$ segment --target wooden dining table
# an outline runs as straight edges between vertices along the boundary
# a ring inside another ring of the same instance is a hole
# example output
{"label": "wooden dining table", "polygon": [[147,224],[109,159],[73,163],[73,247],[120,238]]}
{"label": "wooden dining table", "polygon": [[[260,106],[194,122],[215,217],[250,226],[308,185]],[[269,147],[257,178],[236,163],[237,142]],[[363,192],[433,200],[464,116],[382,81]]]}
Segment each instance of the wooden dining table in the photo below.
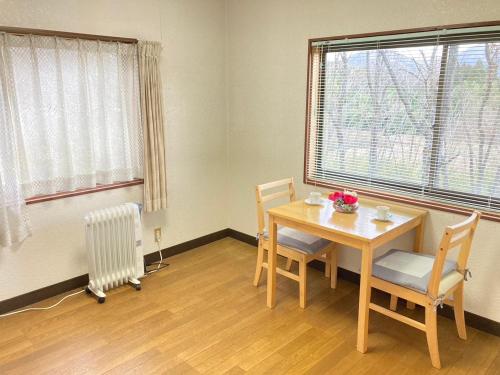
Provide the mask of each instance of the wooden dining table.
{"label": "wooden dining table", "polygon": [[[371,294],[370,279],[371,275],[374,250],[379,247],[412,230],[416,230],[413,250],[419,253],[422,249],[425,218],[428,211],[402,205],[390,204],[373,199],[359,198],[359,209],[353,213],[344,213],[336,212],[330,200],[322,199],[322,205],[308,205],[302,200],[295,201],[284,205],[269,209],[269,238],[270,242],[268,258],[267,301],[267,307],[274,308],[276,301],[277,232],[278,226],[289,227],[304,232],[309,233],[352,248],[361,250],[361,262],[357,341],[357,350],[362,353],[366,353],[367,345],[369,306]],[[388,221],[382,221],[376,220],[377,205],[384,205],[390,207],[391,216]]]}

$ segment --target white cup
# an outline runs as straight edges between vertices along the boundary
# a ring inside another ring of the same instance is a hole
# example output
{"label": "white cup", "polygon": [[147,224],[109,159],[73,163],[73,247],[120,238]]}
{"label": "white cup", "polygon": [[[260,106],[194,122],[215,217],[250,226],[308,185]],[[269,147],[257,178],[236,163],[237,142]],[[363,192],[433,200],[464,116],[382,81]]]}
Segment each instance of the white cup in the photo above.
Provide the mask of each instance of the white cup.
{"label": "white cup", "polygon": [[319,192],[310,192],[309,195],[309,201],[312,203],[317,204],[321,203],[321,193]]}
{"label": "white cup", "polygon": [[390,215],[390,207],[386,206],[376,206],[377,214],[377,219],[380,220],[388,220]]}

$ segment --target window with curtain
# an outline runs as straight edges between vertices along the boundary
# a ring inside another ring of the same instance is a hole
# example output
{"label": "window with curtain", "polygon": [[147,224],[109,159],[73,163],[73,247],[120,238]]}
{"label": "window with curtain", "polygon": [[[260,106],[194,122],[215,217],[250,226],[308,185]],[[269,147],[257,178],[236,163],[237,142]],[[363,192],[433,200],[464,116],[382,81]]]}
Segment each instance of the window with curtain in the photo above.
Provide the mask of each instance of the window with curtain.
{"label": "window with curtain", "polygon": [[436,201],[500,212],[500,27],[448,30],[350,39],[310,40],[305,170],[306,183],[328,186],[342,186],[414,197],[426,201]]}
{"label": "window with curtain", "polygon": [[139,92],[137,50],[136,44],[93,40],[70,39],[59,37],[0,33],[1,69],[4,73],[4,79],[0,82],[4,96],[8,96],[8,108],[2,108],[11,118],[15,141],[15,157],[19,170],[18,176],[24,198],[85,188],[142,178],[143,163]]}

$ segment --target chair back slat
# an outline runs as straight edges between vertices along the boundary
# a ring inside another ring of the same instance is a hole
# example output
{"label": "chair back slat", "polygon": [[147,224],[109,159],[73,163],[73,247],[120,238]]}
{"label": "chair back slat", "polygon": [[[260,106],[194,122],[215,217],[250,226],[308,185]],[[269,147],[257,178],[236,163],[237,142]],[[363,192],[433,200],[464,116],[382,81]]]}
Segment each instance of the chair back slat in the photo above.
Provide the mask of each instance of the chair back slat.
{"label": "chair back slat", "polygon": [[453,249],[464,244],[464,242],[466,242],[470,236],[471,229],[469,228],[462,232],[451,236],[449,245],[449,249]]}
{"label": "chair back slat", "polygon": [[262,191],[268,190],[277,187],[281,187],[281,186],[293,184],[293,178],[286,178],[284,179],[278,180],[262,184],[258,185],[257,188],[258,188]]}
{"label": "chair back slat", "polygon": [[[293,178],[288,178],[280,180],[258,185],[256,187],[257,219],[258,217],[258,233],[263,235],[265,228],[265,216],[264,203],[277,199],[285,197],[288,197],[290,202],[294,201],[296,199],[294,182]],[[286,186],[286,190],[284,190],[267,194],[263,194],[268,190],[282,187]]]}
{"label": "chair back slat", "polygon": [[269,201],[277,199],[283,197],[289,197],[290,195],[289,191],[282,191],[280,192],[273,193],[262,197],[262,203],[265,203]]}
{"label": "chair back slat", "polygon": [[474,211],[471,216],[464,221],[458,224],[446,227],[437,253],[435,259],[430,280],[429,279],[428,294],[433,298],[438,298],[439,284],[440,284],[442,272],[449,250],[457,248],[460,250],[457,259],[457,270],[462,273],[465,272],[472,242],[475,232],[478,223],[481,215],[480,211]]}

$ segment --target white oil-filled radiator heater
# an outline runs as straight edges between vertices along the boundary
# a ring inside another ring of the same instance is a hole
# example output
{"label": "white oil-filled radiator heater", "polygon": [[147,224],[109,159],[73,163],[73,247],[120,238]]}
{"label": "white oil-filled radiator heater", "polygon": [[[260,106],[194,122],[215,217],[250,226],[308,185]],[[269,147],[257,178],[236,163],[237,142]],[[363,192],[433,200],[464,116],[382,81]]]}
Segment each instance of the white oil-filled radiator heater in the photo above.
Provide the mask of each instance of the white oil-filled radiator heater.
{"label": "white oil-filled radiator heater", "polygon": [[142,243],[141,207],[135,203],[126,203],[115,207],[98,210],[89,213],[85,216],[86,244],[88,255],[89,283],[86,289],[87,293],[96,295],[99,303],[104,303],[106,296],[104,292],[112,288],[128,283],[138,290],[142,289],[139,279],[144,276],[144,267]]}

